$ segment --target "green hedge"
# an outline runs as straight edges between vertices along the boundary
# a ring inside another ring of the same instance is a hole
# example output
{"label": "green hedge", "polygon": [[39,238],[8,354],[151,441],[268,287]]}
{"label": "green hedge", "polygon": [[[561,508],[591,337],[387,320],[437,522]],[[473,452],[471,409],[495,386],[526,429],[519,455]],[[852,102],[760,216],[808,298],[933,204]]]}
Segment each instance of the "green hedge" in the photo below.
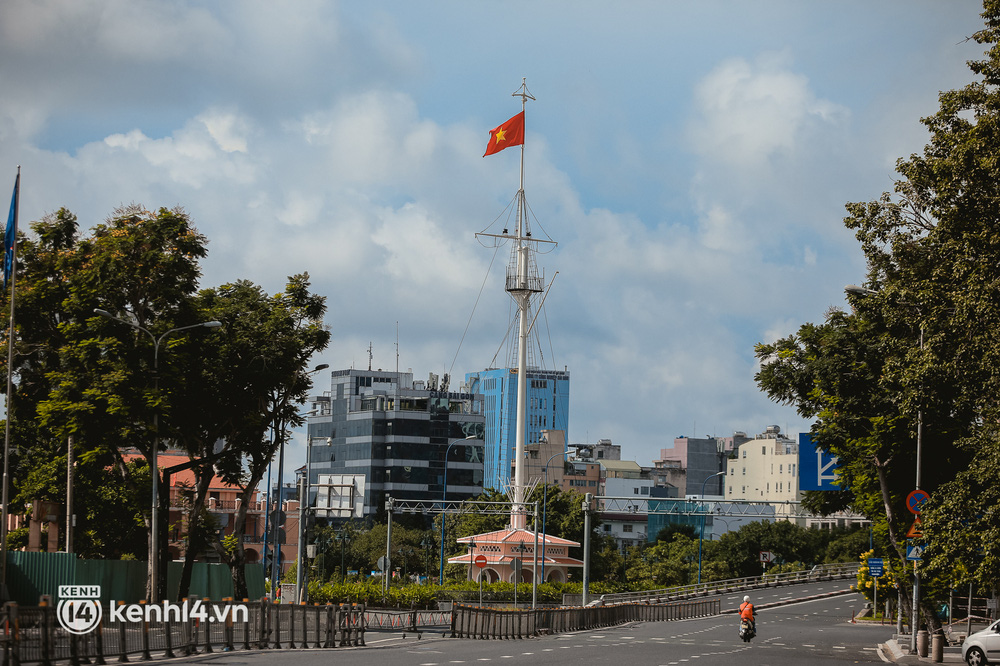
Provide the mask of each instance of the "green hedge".
{"label": "green hedge", "polygon": [[[437,602],[468,601],[478,600],[480,588],[476,582],[454,583],[444,587],[435,585],[391,585],[384,601],[382,583],[378,578],[343,582],[310,582],[309,587],[309,600],[314,603],[363,603],[367,605],[406,608],[433,608]],[[537,586],[537,601],[542,604],[561,604],[563,594],[582,594],[582,582],[569,583],[545,583]],[[505,581],[482,586],[482,597],[484,602],[514,602],[514,585]],[[620,591],[617,587],[600,581],[590,584],[590,594],[606,594]],[[517,588],[517,600],[521,602],[532,599],[532,587],[530,583],[520,583]]]}

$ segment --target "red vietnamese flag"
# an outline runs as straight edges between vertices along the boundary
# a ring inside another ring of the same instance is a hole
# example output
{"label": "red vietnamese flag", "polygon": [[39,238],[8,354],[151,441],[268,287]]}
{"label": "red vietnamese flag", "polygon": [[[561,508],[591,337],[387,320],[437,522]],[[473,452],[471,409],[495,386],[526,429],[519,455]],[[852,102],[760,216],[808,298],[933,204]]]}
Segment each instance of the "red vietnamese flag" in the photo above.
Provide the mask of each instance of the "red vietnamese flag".
{"label": "red vietnamese flag", "polygon": [[504,123],[490,131],[490,139],[484,157],[498,152],[510,146],[521,145],[524,143],[524,110]]}

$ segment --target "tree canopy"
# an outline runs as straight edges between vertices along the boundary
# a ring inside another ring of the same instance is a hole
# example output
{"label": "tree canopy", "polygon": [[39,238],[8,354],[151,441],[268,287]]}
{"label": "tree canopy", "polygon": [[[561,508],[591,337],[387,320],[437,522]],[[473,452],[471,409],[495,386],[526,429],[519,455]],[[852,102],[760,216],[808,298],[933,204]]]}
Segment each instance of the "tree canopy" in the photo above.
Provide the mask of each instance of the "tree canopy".
{"label": "tree canopy", "polygon": [[[867,261],[866,293],[849,296],[852,313],[832,309],[822,324],[803,324],[796,335],[756,347],[761,366],[757,379],[760,387],[778,402],[795,405],[801,415],[816,421],[812,432],[819,446],[840,457],[840,492],[807,497],[812,508],[830,510],[849,506],[871,518],[879,541],[894,550],[896,570],[905,568],[904,531],[914,520],[904,505],[905,496],[919,484],[931,497],[921,515],[926,549],[921,569],[929,577],[960,574],[988,591],[1000,589],[1000,439],[997,424],[1000,419],[1000,341],[993,330],[1000,317],[1000,45],[1000,1],[984,2],[985,27],[972,37],[987,48],[984,59],[968,63],[976,79],[962,89],[940,93],[938,113],[922,120],[931,136],[922,153],[898,160],[895,190],[868,202],[847,204],[846,226],[855,231]],[[921,448],[918,468],[917,439]]]}
{"label": "tree canopy", "polygon": [[[236,530],[242,530],[249,498],[290,426],[302,425],[298,409],[311,385],[306,369],[312,356],[326,347],[331,336],[323,322],[326,298],[310,293],[308,275],[292,275],[282,293],[269,296],[261,287],[244,280],[199,291],[200,261],[207,253],[207,242],[182,209],[150,211],[133,204],[117,211],[88,235],[80,234],[76,217],[64,209],[30,225],[34,233],[19,242],[13,396],[9,396],[18,456],[12,460],[16,502],[24,504],[34,499],[61,499],[65,492],[66,441],[72,435],[80,482],[79,552],[91,557],[126,555],[145,558],[136,528],[149,525],[150,465],[129,461],[128,451],[138,452],[140,461],[149,459],[156,444],[184,450],[196,464],[192,515],[200,515],[210,479],[216,472],[245,491]],[[210,546],[229,555],[239,591],[242,578],[242,538],[233,553],[213,539]],[[169,488],[160,483],[161,507],[169,505]],[[215,320],[223,325],[210,329],[198,325]],[[161,539],[161,559],[166,557],[166,538]],[[121,522],[111,523],[106,516],[120,514]]]}

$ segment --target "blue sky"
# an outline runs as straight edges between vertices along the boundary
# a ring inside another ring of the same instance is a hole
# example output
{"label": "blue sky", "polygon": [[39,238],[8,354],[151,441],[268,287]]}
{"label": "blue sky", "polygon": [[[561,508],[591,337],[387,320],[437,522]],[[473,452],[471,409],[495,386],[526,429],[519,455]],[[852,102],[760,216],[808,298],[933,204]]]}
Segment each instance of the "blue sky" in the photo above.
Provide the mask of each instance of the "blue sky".
{"label": "blue sky", "polygon": [[973,78],[965,63],[983,53],[969,38],[981,25],[981,5],[963,1],[549,2],[351,2],[11,0],[0,4],[0,180],[22,166],[21,226],[65,205],[89,228],[126,203],[185,208],[210,241],[204,287],[246,277],[278,292],[286,275],[309,271],[316,291],[327,296],[333,344],[317,361],[336,368],[367,367],[370,342],[376,367],[395,369],[397,325],[401,370],[459,376],[489,366],[502,340],[510,311],[499,263],[486,277],[492,254],[473,238],[499,215],[518,187],[517,149],[482,158],[489,130],[521,110],[514,93],[524,76],[534,97],[527,110],[525,195],[539,223],[560,246],[538,260],[547,276],[560,272],[545,305],[544,364],[572,371],[570,441],[611,438],[626,456],[648,465],[675,436],[758,432],[775,423],[792,435],[808,427],[791,409],[770,403],[754,385],[753,344],[786,335],[843,303],[843,284],[863,281],[865,265],[857,244],[842,224],[846,202],[872,200],[893,186],[895,159],[920,150],[928,138],[918,119],[936,111],[938,91],[961,87]]}

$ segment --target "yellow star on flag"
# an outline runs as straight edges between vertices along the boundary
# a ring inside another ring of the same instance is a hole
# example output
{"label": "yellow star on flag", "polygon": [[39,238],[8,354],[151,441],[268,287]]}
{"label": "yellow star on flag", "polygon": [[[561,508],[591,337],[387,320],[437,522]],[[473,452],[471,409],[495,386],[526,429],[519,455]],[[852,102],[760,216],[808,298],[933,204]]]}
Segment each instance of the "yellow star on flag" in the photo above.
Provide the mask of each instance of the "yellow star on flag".
{"label": "yellow star on flag", "polygon": [[491,137],[484,156],[493,154],[511,146],[522,145],[524,142],[524,111],[523,111],[490,131]]}

